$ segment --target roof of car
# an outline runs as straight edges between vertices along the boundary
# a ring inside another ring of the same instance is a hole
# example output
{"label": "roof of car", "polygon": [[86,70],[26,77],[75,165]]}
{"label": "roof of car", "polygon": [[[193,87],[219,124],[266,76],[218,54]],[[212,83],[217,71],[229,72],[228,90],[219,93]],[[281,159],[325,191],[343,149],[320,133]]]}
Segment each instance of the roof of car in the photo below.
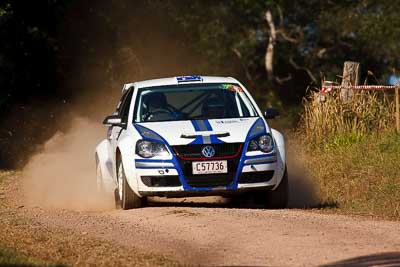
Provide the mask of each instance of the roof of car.
{"label": "roof of car", "polygon": [[[178,77],[174,77],[155,79],[141,81],[130,83],[124,85],[123,90],[126,90],[133,86],[136,88],[152,87],[157,86],[170,85],[185,84],[208,83],[239,83],[235,78],[229,77],[207,76],[180,76]],[[188,78],[187,80],[184,78]]]}

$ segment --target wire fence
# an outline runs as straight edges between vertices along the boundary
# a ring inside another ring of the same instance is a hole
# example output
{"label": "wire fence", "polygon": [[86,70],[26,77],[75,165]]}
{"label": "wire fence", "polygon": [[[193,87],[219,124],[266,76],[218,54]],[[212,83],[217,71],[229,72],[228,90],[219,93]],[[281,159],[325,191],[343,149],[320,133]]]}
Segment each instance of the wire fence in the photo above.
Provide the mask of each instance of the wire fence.
{"label": "wire fence", "polygon": [[372,85],[360,85],[358,86],[324,86],[322,87],[320,92],[323,93],[329,92],[333,90],[354,90],[358,91],[362,90],[371,91],[377,91],[394,90],[398,88],[398,86],[392,86]]}

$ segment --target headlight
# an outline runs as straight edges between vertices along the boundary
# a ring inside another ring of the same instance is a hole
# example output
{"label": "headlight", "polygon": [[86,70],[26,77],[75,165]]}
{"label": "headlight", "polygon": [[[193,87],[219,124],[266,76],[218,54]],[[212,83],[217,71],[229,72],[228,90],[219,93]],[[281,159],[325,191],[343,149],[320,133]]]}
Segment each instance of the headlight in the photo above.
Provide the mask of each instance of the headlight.
{"label": "headlight", "polygon": [[256,138],[252,139],[249,143],[247,151],[261,151],[267,153],[272,151],[274,147],[274,145],[272,137],[270,135],[266,134]]}
{"label": "headlight", "polygon": [[136,154],[144,158],[150,158],[156,156],[165,156],[169,155],[169,153],[165,145],[160,143],[150,141],[140,140],[136,142]]}

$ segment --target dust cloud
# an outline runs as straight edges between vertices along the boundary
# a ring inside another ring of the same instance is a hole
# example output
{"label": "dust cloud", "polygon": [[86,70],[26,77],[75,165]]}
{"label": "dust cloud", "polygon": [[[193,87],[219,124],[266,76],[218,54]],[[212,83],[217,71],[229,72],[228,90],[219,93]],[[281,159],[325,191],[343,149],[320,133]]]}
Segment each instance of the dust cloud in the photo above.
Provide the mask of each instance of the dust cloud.
{"label": "dust cloud", "polygon": [[[88,14],[82,16],[88,24],[72,20],[69,28],[74,30],[64,34],[73,41],[64,52],[66,57],[74,57],[73,64],[65,85],[70,95],[70,104],[61,110],[60,114],[56,117],[58,122],[51,125],[50,129],[56,133],[41,146],[39,152],[30,157],[23,168],[24,190],[28,204],[37,206],[79,210],[93,210],[113,208],[114,202],[113,197],[98,196],[96,190],[96,177],[94,152],[98,142],[105,138],[106,128],[99,123],[107,115],[112,113],[121,95],[121,88],[124,83],[153,78],[192,74],[198,60],[188,49],[184,49],[179,39],[170,34],[176,30],[166,27],[162,17],[154,19],[139,9],[135,9],[139,14],[135,16],[127,9],[110,12],[109,16],[120,22],[118,30],[122,33],[115,37],[113,32],[105,31],[101,38],[96,35],[90,35],[93,46],[97,52],[91,54],[85,53],[84,47],[79,46],[81,38],[76,29],[86,34],[94,30],[90,27],[98,27],[96,23],[98,17]],[[148,25],[149,21],[158,27],[151,29],[151,41],[143,42],[136,42],[148,36],[149,31]],[[72,12],[86,12],[84,7],[79,7]],[[132,31],[132,26],[137,24],[144,25]],[[35,123],[40,124],[43,120],[37,119]],[[22,153],[24,158],[29,157]],[[134,4],[127,2],[130,6]]]}
{"label": "dust cloud", "polygon": [[318,187],[313,180],[305,165],[306,158],[302,149],[297,146],[290,138],[295,138],[289,136],[289,138],[287,146],[288,150],[286,151],[287,155],[288,174],[289,180],[289,199],[288,208],[307,208],[314,207],[318,205],[320,201],[318,195]]}
{"label": "dust cloud", "polygon": [[[16,156],[24,159],[23,163],[28,162],[23,168],[24,188],[28,203],[38,206],[83,210],[92,209],[101,209],[113,207],[113,199],[105,198],[96,194],[94,151],[97,143],[105,137],[106,128],[98,123],[107,115],[112,114],[121,95],[121,88],[124,83],[153,78],[166,77],[207,72],[199,69],[199,62],[207,62],[187,47],[182,35],[176,36],[177,29],[170,23],[164,23],[171,18],[164,14],[164,9],[154,10],[153,5],[142,2],[123,1],[117,4],[101,1],[97,3],[76,3],[71,6],[66,22],[61,28],[63,48],[59,53],[59,70],[65,75],[60,81],[61,91],[67,100],[62,106],[51,121],[46,117],[52,107],[46,108],[41,101],[35,109],[43,110],[43,116],[34,120],[34,125],[45,125],[49,133],[38,142],[30,143],[30,147],[40,146],[38,153],[27,153],[23,146],[26,142],[19,144],[19,151],[25,151]],[[104,14],[110,21],[104,20],[95,14]],[[86,38],[83,46],[82,35]],[[41,136],[44,131],[36,131]],[[110,24],[116,26],[110,30]],[[81,19],[75,20],[78,15]],[[42,145],[43,140],[48,140]]]}
{"label": "dust cloud", "polygon": [[64,133],[58,132],[50,139],[45,143],[40,152],[31,157],[28,163],[23,169],[22,173],[24,184],[24,192],[28,205],[52,208],[60,208],[78,210],[101,210],[113,208],[113,200],[111,196],[103,196],[98,193],[96,189],[96,184],[94,152],[97,143],[105,137],[105,127],[99,123],[95,123],[86,118],[79,117],[72,120],[71,128]]}

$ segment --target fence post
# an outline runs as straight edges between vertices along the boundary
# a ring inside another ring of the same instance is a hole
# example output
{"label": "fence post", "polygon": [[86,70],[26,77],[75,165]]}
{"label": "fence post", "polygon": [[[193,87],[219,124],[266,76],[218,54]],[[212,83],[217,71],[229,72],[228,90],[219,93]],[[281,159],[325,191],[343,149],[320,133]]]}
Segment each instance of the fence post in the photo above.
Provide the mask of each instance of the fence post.
{"label": "fence post", "polygon": [[400,119],[399,96],[399,91],[400,83],[397,83],[395,87],[395,93],[396,115],[396,129],[397,133],[400,133]]}
{"label": "fence post", "polygon": [[[358,62],[346,61],[344,64],[343,71],[342,86],[356,86],[359,84],[360,70],[360,63]],[[345,102],[351,98],[354,92],[350,89],[342,89],[340,93],[342,100]]]}

